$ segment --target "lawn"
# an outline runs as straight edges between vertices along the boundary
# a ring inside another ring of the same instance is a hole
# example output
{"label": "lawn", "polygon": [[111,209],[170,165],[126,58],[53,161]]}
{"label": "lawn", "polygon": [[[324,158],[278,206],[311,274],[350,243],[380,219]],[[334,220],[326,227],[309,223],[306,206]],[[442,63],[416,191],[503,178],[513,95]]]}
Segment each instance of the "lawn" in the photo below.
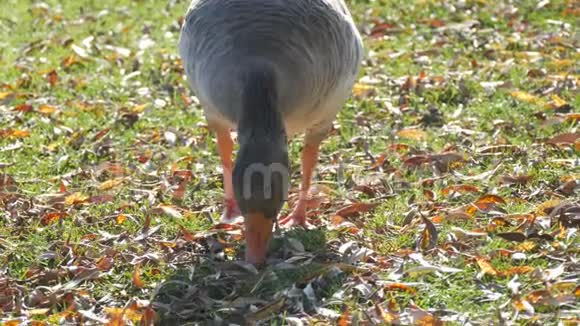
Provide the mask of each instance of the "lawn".
{"label": "lawn", "polygon": [[[227,324],[302,325],[459,324],[576,325],[580,320],[580,234],[580,187],[579,4],[575,1],[520,1],[348,0],[365,42],[366,56],[359,80],[323,146],[310,204],[309,220],[315,229],[277,230],[266,267],[258,269],[243,263],[243,230],[237,225],[216,225],[221,211],[222,181],[215,139],[208,129],[197,101],[187,87],[177,48],[180,25],[189,3],[184,0],[89,0],[65,1],[1,0],[0,9],[0,325],[103,324],[116,325]],[[291,205],[299,182],[299,153],[303,143],[297,138],[290,146],[294,172]]]}

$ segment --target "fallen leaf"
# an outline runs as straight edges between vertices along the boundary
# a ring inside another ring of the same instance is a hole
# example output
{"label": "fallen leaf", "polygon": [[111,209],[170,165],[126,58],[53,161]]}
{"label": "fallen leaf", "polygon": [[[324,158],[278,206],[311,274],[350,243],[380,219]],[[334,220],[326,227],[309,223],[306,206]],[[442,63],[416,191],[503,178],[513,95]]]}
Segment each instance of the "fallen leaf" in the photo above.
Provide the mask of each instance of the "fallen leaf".
{"label": "fallen leaf", "polygon": [[521,101],[534,104],[542,103],[543,101],[539,98],[538,97],[528,93],[521,91],[513,91],[509,94],[513,97]]}
{"label": "fallen leaf", "polygon": [[58,81],[58,73],[54,70],[53,70],[48,73],[47,73],[46,77],[51,87],[55,87]]}
{"label": "fallen leaf", "polygon": [[575,143],[580,137],[580,132],[575,132],[577,133],[565,133],[555,136],[545,142],[548,144],[555,145],[571,145]]}
{"label": "fallen leaf", "polygon": [[385,291],[400,291],[407,292],[411,294],[416,294],[417,292],[418,291],[414,288],[410,286],[403,283],[390,283],[392,284],[385,285],[384,288]]}
{"label": "fallen leaf", "polygon": [[139,265],[135,265],[134,270],[132,276],[132,281],[134,285],[138,288],[142,288],[145,287],[145,283],[144,282],[141,278],[141,272],[140,267]]}
{"label": "fallen leaf", "polygon": [[472,185],[455,185],[443,189],[442,191],[443,195],[448,195],[455,192],[459,193],[474,192],[479,192],[480,190],[476,186]]}
{"label": "fallen leaf", "polygon": [[38,112],[45,115],[49,115],[58,111],[55,107],[47,105],[42,105],[38,108]]}
{"label": "fallen leaf", "polygon": [[114,179],[111,179],[103,182],[98,186],[99,190],[104,191],[112,189],[117,187],[122,184],[123,184],[124,180],[124,178],[118,178]]}
{"label": "fallen leaf", "polygon": [[434,225],[429,219],[422,216],[422,220],[425,225],[425,227],[421,233],[421,234],[417,240],[417,247],[423,250],[429,250],[434,248],[437,246],[438,238],[438,231]]}
{"label": "fallen leaf", "polygon": [[349,326],[351,321],[351,316],[350,311],[348,307],[346,307],[343,311],[337,322],[337,325],[340,326]]}
{"label": "fallen leaf", "polygon": [[85,203],[88,201],[89,197],[81,193],[77,192],[78,193],[74,193],[66,197],[64,203],[69,206],[71,206]]}
{"label": "fallen leaf", "polygon": [[378,204],[374,203],[369,203],[357,202],[344,207],[340,209],[336,212],[336,215],[339,215],[343,217],[350,217],[361,213],[365,213],[368,212],[378,206]]}
{"label": "fallen leaf", "polygon": [[420,129],[414,128],[410,128],[408,129],[404,129],[399,131],[397,134],[399,137],[414,140],[422,140],[426,138],[427,138],[427,133],[424,131]]}
{"label": "fallen leaf", "polygon": [[503,175],[499,177],[499,182],[505,185],[524,185],[526,184],[532,179],[531,176],[525,175],[512,176],[510,175]]}
{"label": "fallen leaf", "polygon": [[498,276],[499,274],[497,270],[484,258],[480,256],[476,256],[476,261],[478,265],[484,274],[486,274],[494,276]]}
{"label": "fallen leaf", "polygon": [[519,242],[523,242],[528,239],[527,238],[523,233],[517,232],[506,232],[502,233],[497,233],[496,235],[504,239],[510,241]]}
{"label": "fallen leaf", "polygon": [[352,90],[353,95],[357,97],[364,97],[369,95],[375,89],[372,86],[360,83],[355,83]]}

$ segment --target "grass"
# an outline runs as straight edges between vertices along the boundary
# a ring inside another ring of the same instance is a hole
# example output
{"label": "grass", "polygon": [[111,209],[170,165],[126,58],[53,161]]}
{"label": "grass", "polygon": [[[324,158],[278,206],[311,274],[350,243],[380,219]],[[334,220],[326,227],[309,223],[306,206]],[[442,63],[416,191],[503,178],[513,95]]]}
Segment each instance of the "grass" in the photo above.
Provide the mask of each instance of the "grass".
{"label": "grass", "polygon": [[[73,322],[123,319],[127,323],[148,320],[148,310],[157,310],[158,323],[210,320],[242,323],[252,320],[274,325],[291,324],[302,308],[315,320],[331,323],[345,319],[362,324],[388,322],[388,314],[403,324],[419,323],[428,316],[457,325],[467,320],[494,324],[506,319],[521,324],[571,322],[578,320],[577,287],[565,285],[574,280],[574,261],[578,256],[576,227],[562,227],[538,206],[552,199],[578,206],[578,183],[566,192],[561,188],[568,180],[578,180],[578,141],[553,147],[545,141],[563,133],[578,133],[578,73],[577,8],[572,1],[551,1],[538,11],[538,1],[503,2],[477,1],[348,1],[364,39],[367,55],[361,75],[360,89],[339,114],[335,130],[323,144],[317,178],[321,202],[311,213],[316,231],[294,230],[277,235],[270,252],[277,263],[261,271],[246,270],[233,262],[243,257],[243,236],[235,226],[205,235],[220,214],[222,181],[213,135],[207,130],[201,110],[191,99],[176,50],[180,19],[189,4],[185,1],[3,1],[0,5],[0,139],[0,298],[1,323],[35,319],[54,324],[63,318]],[[437,160],[417,167],[410,158],[446,152],[456,152],[464,159],[447,165]],[[489,192],[500,196],[506,203],[465,215],[468,206]],[[530,247],[497,236],[501,231],[551,235],[550,240],[529,238]],[[335,218],[337,210],[356,201],[376,203],[375,209]],[[421,215],[434,223],[438,234],[435,249],[418,239],[424,233]],[[461,272],[403,273],[409,269],[426,263],[455,268]],[[531,268],[519,276],[519,292],[514,294],[507,285],[517,273],[508,272],[519,265]],[[445,196],[444,189],[462,184],[474,185],[478,191]],[[529,175],[526,184],[505,185],[500,175]],[[478,256],[506,275],[481,275]],[[299,171],[300,140],[290,146],[295,171]],[[551,280],[541,274],[564,263],[564,273]],[[414,290],[385,290],[393,281]],[[369,248],[366,258],[355,258],[359,248]],[[390,24],[384,31],[369,35],[381,23]],[[530,222],[514,215],[530,213],[536,218]],[[486,178],[469,178],[498,168]],[[483,232],[486,236],[458,235],[463,232]],[[514,259],[513,253],[525,253],[526,260]],[[284,305],[267,307],[284,296]],[[494,224],[494,217],[502,217],[505,225]],[[400,131],[416,127],[419,131],[405,134]],[[455,209],[464,212],[464,217],[451,214]],[[184,196],[175,196],[182,183]],[[557,202],[543,205],[552,210]],[[93,309],[94,316],[80,313]],[[338,220],[350,223],[340,228]]]}

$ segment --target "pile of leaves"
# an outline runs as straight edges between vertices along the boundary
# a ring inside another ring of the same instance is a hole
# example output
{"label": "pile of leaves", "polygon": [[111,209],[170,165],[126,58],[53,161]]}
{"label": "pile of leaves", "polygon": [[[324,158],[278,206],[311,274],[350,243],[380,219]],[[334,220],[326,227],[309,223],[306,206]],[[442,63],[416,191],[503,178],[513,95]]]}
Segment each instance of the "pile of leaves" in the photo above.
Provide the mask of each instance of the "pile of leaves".
{"label": "pile of leaves", "polygon": [[[0,248],[0,323],[6,325],[89,324],[132,325],[204,323],[305,325],[313,323],[346,325],[405,324],[578,324],[580,312],[579,298],[580,150],[578,82],[578,4],[573,1],[348,1],[367,46],[367,56],[352,99],[341,112],[330,137],[325,141],[309,204],[310,229],[276,230],[266,267],[258,268],[243,262],[244,229],[239,225],[215,223],[221,212],[222,178],[214,138],[207,127],[197,99],[188,91],[175,45],[188,1],[66,1],[29,2],[6,0],[0,4]],[[290,148],[294,163],[293,186],[298,185],[300,138]],[[282,215],[286,215],[297,198],[295,188]]]}

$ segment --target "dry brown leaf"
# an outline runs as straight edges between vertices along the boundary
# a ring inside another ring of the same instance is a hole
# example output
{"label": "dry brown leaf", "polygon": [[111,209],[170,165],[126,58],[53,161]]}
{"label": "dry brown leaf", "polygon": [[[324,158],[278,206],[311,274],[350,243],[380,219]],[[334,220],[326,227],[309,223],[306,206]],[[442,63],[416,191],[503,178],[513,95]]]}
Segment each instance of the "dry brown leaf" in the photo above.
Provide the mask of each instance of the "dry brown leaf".
{"label": "dry brown leaf", "polygon": [[528,239],[527,238],[526,235],[520,232],[506,232],[502,233],[497,233],[496,235],[506,240],[510,241],[519,242],[523,242]]}
{"label": "dry brown leaf", "polygon": [[46,74],[47,81],[49,82],[49,83],[51,87],[55,87],[58,81],[58,73],[54,70],[53,70]]}
{"label": "dry brown leaf", "polygon": [[367,203],[357,202],[344,207],[340,209],[336,212],[336,215],[339,215],[343,217],[349,217],[362,213],[364,213],[368,212],[378,206],[378,204],[374,203]]}
{"label": "dry brown leaf", "polygon": [[503,175],[499,177],[499,182],[505,185],[524,185],[528,183],[532,178],[531,176],[525,175],[512,176],[510,175]]}
{"label": "dry brown leaf", "polygon": [[477,150],[477,153],[481,154],[490,155],[499,155],[503,153],[518,153],[522,151],[521,148],[515,145],[504,144],[502,145],[494,145],[486,146],[482,147]]}
{"label": "dry brown leaf", "polygon": [[429,250],[434,248],[437,246],[438,238],[438,231],[434,225],[429,219],[422,216],[422,220],[425,225],[425,227],[421,233],[417,241],[418,246],[417,247],[423,250]]}
{"label": "dry brown leaf", "polygon": [[270,317],[274,315],[278,315],[286,302],[286,297],[281,297],[281,298],[263,307],[257,311],[253,313],[246,315],[246,319],[254,324],[259,321]]}
{"label": "dry brown leaf", "polygon": [[555,136],[550,139],[546,141],[546,143],[554,145],[571,145],[575,143],[580,137],[580,132],[575,132],[577,133],[565,133]]}

